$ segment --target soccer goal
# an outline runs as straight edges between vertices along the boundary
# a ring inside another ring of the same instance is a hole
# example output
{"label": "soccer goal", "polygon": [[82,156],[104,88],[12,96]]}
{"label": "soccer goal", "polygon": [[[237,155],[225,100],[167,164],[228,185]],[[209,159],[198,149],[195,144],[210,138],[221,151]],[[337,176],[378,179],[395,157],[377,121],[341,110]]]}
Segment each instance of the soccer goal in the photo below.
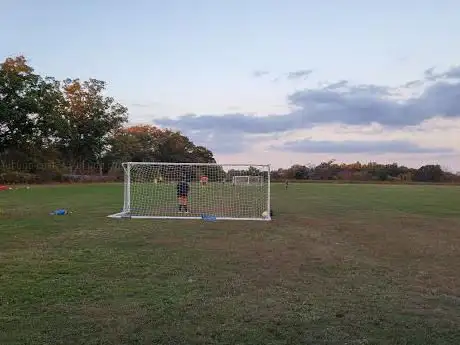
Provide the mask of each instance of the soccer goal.
{"label": "soccer goal", "polygon": [[[270,220],[270,165],[195,163],[128,162],[122,164],[124,171],[124,199],[122,211],[108,216],[114,218],[175,219],[198,219],[209,218],[219,220]],[[203,176],[207,177],[206,188],[202,188]],[[248,184],[254,188],[247,188]]]}
{"label": "soccer goal", "polygon": [[233,185],[248,186],[259,186],[263,184],[263,181],[262,176],[233,176],[232,181]]}

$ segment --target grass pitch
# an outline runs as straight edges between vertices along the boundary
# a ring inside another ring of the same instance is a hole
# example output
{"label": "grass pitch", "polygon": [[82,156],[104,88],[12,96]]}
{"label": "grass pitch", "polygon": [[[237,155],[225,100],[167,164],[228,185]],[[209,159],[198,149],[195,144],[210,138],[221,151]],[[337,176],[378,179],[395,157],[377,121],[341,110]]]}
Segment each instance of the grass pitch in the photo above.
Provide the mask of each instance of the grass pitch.
{"label": "grass pitch", "polygon": [[[108,219],[106,215],[119,211],[122,203],[122,185],[101,185],[40,187],[0,193],[0,344],[323,344],[460,344],[460,187],[303,184],[291,184],[286,192],[283,185],[273,185],[272,196],[275,220],[271,222],[226,222],[127,220]],[[74,211],[73,215],[52,217],[47,214],[57,208],[68,208]]]}

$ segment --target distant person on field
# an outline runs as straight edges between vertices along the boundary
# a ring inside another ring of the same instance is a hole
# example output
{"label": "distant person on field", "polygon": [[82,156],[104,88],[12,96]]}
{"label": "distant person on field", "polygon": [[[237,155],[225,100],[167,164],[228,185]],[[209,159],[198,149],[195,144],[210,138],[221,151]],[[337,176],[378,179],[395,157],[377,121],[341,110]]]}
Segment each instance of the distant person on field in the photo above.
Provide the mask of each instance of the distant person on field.
{"label": "distant person on field", "polygon": [[188,201],[189,185],[184,177],[177,185],[177,195],[178,201],[179,207],[178,205],[179,212],[185,211],[184,212],[188,213]]}
{"label": "distant person on field", "polygon": [[289,183],[289,182],[287,179],[285,182],[285,188],[287,191]]}

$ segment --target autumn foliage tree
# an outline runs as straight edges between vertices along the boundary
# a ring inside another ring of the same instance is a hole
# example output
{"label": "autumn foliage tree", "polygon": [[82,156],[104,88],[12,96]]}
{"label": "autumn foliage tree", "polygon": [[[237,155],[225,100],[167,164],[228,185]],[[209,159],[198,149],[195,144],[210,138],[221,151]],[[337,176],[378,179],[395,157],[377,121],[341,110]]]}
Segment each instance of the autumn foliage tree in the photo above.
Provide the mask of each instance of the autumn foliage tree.
{"label": "autumn foliage tree", "polygon": [[66,175],[93,173],[88,167],[97,167],[96,171],[102,174],[114,166],[119,166],[121,161],[215,162],[212,152],[201,146],[197,146],[187,137],[178,132],[151,126],[139,126],[125,127],[128,117],[128,108],[105,95],[106,83],[96,79],[85,80],[69,79],[58,81],[53,78],[38,76],[23,55],[6,59],[0,66],[0,182],[16,182],[11,176],[21,174],[20,182],[38,182],[42,180],[61,179]]}
{"label": "autumn foliage tree", "polygon": [[78,79],[72,80],[69,79],[63,82],[63,96],[64,100],[59,121],[59,133],[56,145],[68,165],[74,166],[83,161],[94,163],[100,163],[112,137],[121,127],[127,120],[127,115],[128,111],[126,107],[120,104],[115,102],[113,98],[104,96],[105,86],[105,82],[94,79],[82,82]]}

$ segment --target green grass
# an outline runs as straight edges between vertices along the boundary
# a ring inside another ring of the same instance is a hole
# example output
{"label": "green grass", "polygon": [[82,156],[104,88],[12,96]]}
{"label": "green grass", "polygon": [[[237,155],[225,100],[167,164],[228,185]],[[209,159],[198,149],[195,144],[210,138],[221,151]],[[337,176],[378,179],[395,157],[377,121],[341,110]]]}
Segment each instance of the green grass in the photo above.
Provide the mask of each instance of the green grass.
{"label": "green grass", "polygon": [[[274,185],[272,191],[275,220],[271,222],[225,222],[129,220],[108,219],[106,215],[120,211],[122,202],[122,185],[103,185],[36,187],[0,193],[0,344],[341,344],[460,344],[460,187],[303,184],[291,184],[286,192],[283,185]],[[47,213],[61,207],[73,209],[73,215],[52,217]]]}

